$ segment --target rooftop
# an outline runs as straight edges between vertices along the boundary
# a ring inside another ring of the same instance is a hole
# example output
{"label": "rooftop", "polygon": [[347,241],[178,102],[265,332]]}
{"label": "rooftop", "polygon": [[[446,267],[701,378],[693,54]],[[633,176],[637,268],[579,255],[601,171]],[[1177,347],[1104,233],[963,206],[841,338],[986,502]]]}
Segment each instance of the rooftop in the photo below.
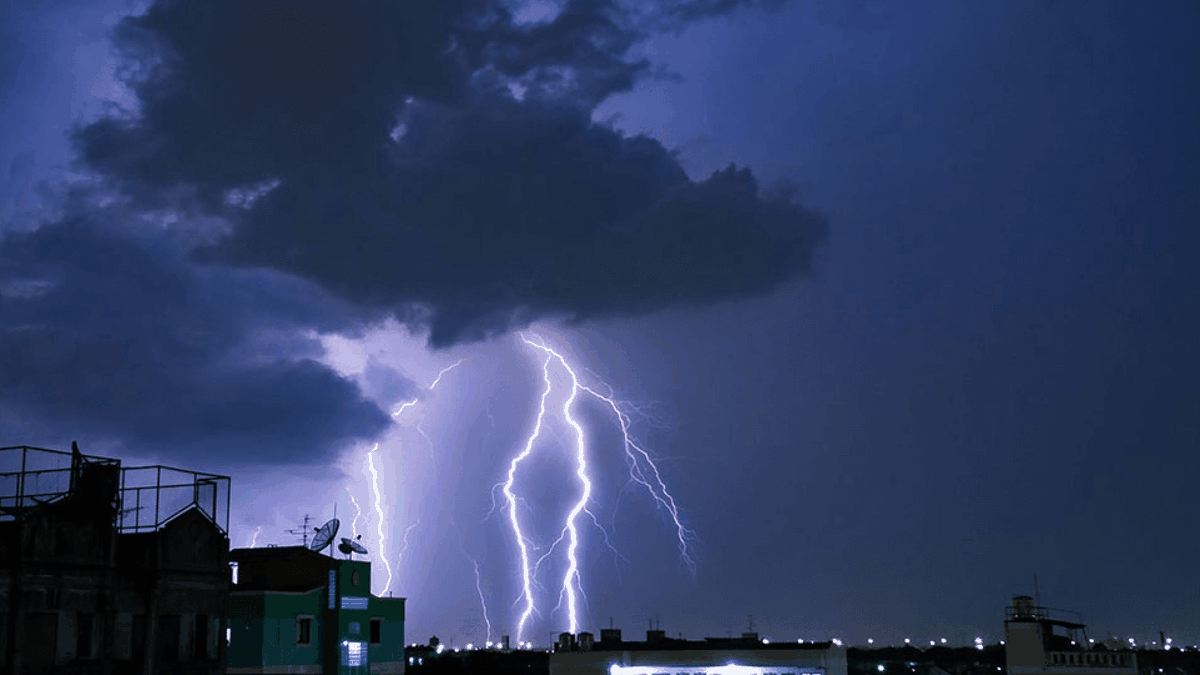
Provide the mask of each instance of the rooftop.
{"label": "rooftop", "polygon": [[82,488],[81,478],[99,479],[104,472],[111,472],[112,478],[94,481],[98,486],[115,492],[114,512],[116,529],[122,533],[158,531],[164,524],[190,509],[197,508],[224,533],[228,532],[230,489],[230,477],[158,465],[123,467],[118,459],[83,454],[73,442],[71,452],[28,446],[0,447],[0,522],[16,520],[39,507],[61,501]]}

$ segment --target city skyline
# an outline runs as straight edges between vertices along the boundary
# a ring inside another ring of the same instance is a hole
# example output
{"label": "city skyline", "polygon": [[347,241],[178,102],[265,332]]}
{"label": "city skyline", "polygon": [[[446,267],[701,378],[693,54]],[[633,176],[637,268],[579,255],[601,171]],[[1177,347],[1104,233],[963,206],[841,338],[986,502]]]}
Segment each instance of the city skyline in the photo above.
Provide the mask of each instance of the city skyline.
{"label": "city skyline", "polygon": [[286,544],[302,516],[339,519],[378,559],[373,592],[408,596],[408,636],[476,643],[521,632],[522,601],[533,599],[526,640],[614,624],[634,633],[651,621],[690,638],[741,633],[750,614],[764,638],[997,642],[1008,602],[1038,589],[1045,604],[1078,611],[1096,636],[1200,643],[1196,478],[1200,473],[1200,371],[1196,212],[1200,210],[1200,52],[1196,3],[1165,0],[1150,11],[1119,2],[1025,0],[1003,3],[717,0],[454,0],[252,3],[229,0],[62,0],[0,11],[0,440],[23,444],[188,467],[233,477],[231,546]]}

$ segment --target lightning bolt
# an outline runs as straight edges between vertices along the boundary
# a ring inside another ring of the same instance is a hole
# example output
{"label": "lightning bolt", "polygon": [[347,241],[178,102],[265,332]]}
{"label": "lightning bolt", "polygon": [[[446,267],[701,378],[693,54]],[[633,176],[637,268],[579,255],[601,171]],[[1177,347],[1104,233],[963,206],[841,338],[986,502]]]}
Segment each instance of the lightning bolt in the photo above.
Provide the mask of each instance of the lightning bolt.
{"label": "lightning bolt", "polygon": [[545,414],[545,403],[552,387],[549,372],[550,357],[546,358],[543,370],[545,386],[540,398],[540,403],[534,427],[521,452],[511,460],[506,480],[502,487],[508,507],[508,516],[520,554],[520,571],[522,590],[517,602],[524,600],[525,606],[518,620],[517,635],[518,644],[523,641],[525,626],[535,609],[535,605],[532,593],[529,557],[529,544],[521,529],[517,511],[518,500],[513,488],[518,467],[523,460],[530,456],[534,444],[541,431]]}
{"label": "lightning bolt", "polygon": [[562,408],[563,417],[575,432],[576,475],[582,487],[580,497],[566,517],[564,528],[568,540],[567,553],[568,565],[563,577],[560,600],[565,594],[567,601],[569,631],[573,634],[577,632],[578,627],[577,604],[577,592],[582,593],[578,563],[579,535],[576,521],[580,513],[584,511],[591,497],[592,483],[587,473],[587,450],[586,435],[582,427],[572,414],[572,408],[581,387],[574,370],[569,367],[563,357],[548,347],[524,338],[526,343],[547,353],[547,358],[544,369],[547,382],[549,382],[549,365],[552,358],[560,362],[570,375],[572,386]]}
{"label": "lightning bolt", "polygon": [[[630,479],[644,488],[659,506],[671,519],[674,526],[681,559],[694,576],[696,569],[696,564],[691,554],[689,542],[695,539],[694,533],[683,524],[677,504],[662,478],[657,466],[649,452],[638,443],[632,432],[632,419],[612,393],[604,394],[593,388],[580,384],[573,370],[562,355],[539,342],[534,342],[523,336],[523,341],[552,355],[571,374],[572,382],[576,389],[587,393],[611,410],[621,430],[624,453],[630,470]],[[611,387],[604,385],[611,393]]]}
{"label": "lightning bolt", "polygon": [[353,493],[347,488],[347,493],[355,510],[355,514],[351,523],[352,533],[356,538],[358,534],[358,522],[362,515],[362,511],[358,502]]}
{"label": "lightning bolt", "polygon": [[480,571],[478,562],[474,559],[468,556],[468,558],[473,564],[474,568],[477,592],[479,596],[483,613],[483,617],[486,627],[486,643],[490,644],[491,640],[492,625],[488,616],[486,601],[482,588]]}
{"label": "lightning bolt", "polygon": [[262,529],[261,525],[257,527],[252,535],[249,547],[253,549],[256,545],[257,539]]}
{"label": "lightning bolt", "polygon": [[420,523],[419,518],[417,521],[409,525],[405,530],[403,537],[403,546],[397,558],[397,567],[399,567],[410,545],[409,537],[412,530],[416,528]]}
{"label": "lightning bolt", "polygon": [[377,443],[367,455],[368,467],[372,477],[372,489],[374,497],[374,502],[377,516],[378,548],[380,552],[380,559],[383,563],[387,574],[386,582],[381,596],[389,591],[392,582],[393,572],[386,553],[386,547],[384,525],[384,515],[378,481],[378,473],[374,464],[374,454],[379,444]]}
{"label": "lightning bolt", "polygon": [[[694,575],[695,563],[691,555],[689,543],[695,536],[682,522],[677,504],[668,490],[652,457],[635,439],[631,430],[632,422],[630,416],[612,393],[603,393],[582,383],[576,371],[560,353],[540,340],[533,340],[522,334],[522,342],[546,354],[542,367],[544,387],[540,397],[536,422],[521,452],[512,459],[503,489],[507,501],[510,526],[519,549],[522,592],[518,599],[526,602],[518,622],[517,639],[521,643],[528,618],[536,611],[531,590],[531,580],[542,563],[559,544],[566,540],[567,569],[562,578],[558,609],[566,599],[568,625],[571,633],[576,633],[579,626],[579,596],[583,595],[581,575],[578,562],[580,539],[578,520],[581,513],[587,513],[594,525],[604,533],[605,542],[612,550],[607,534],[587,507],[591,497],[593,483],[588,473],[587,452],[587,437],[583,427],[573,415],[572,409],[581,391],[605,404],[614,414],[622,432],[623,448],[632,481],[646,489],[658,506],[669,515],[674,523],[681,559]],[[552,387],[550,367],[556,360],[570,377],[570,390],[562,406],[562,417],[574,431],[575,475],[581,487],[579,497],[567,515],[559,537],[535,564],[531,576],[529,560],[529,545],[521,529],[516,509],[518,499],[513,488],[519,464],[530,455],[543,427],[546,414],[546,401]]]}
{"label": "lightning bolt", "polygon": [[[463,364],[467,359],[459,359],[459,360],[441,370],[427,389],[427,392],[432,392],[437,386],[445,375]],[[403,403],[392,413],[393,418],[397,418],[406,410],[416,405],[420,401],[419,397]]]}
{"label": "lightning bolt", "polygon": [[[377,442],[367,454],[367,463],[371,478],[372,499],[374,503],[377,519],[378,547],[380,558],[386,570],[386,585],[383,590],[385,594],[390,590],[393,579],[393,572],[387,555],[382,496],[379,484],[379,474],[375,466],[374,459],[375,452],[380,447]],[[442,369],[427,389],[432,392],[447,373],[463,364],[467,359],[462,359]],[[353,535],[358,536],[358,521],[362,511],[354,495],[347,485],[347,490],[356,513],[352,523]],[[421,401],[419,397],[401,404],[392,414],[393,418],[398,418],[403,412]],[[416,522],[405,531],[405,544],[400,555],[401,559],[408,546],[408,536]],[[421,433],[425,435],[422,428]]]}

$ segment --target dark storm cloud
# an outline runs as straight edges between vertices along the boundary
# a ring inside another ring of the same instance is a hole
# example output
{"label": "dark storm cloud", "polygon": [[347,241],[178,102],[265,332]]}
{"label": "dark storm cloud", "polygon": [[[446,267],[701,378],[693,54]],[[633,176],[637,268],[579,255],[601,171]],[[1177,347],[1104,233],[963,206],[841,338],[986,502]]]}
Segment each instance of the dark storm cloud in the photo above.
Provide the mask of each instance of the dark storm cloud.
{"label": "dark storm cloud", "polygon": [[469,73],[471,34],[475,30],[464,24],[483,3],[469,0],[428,0],[421,2],[241,2],[234,0],[194,2],[167,0],[155,3],[145,14],[124,19],[114,32],[114,42],[126,58],[126,77],[140,104],[140,117],[112,116],[91,124],[78,132],[77,145],[86,164],[121,179],[153,189],[193,183],[212,193],[275,176],[285,169],[337,171],[339,159],[370,157],[391,126],[407,95],[442,102],[463,97]]}
{"label": "dark storm cloud", "polygon": [[624,56],[642,35],[630,27],[631,18],[618,4],[601,0],[582,0],[568,3],[553,21],[507,32],[489,52],[490,60],[497,70],[520,81],[528,90],[526,96],[530,98],[558,100],[567,99],[592,108],[613,92],[630,90],[638,77],[650,68],[649,60],[627,61]]}
{"label": "dark storm cloud", "polygon": [[273,273],[195,267],[187,263],[179,237],[165,230],[128,226],[117,212],[95,211],[4,238],[0,251],[0,405],[75,436],[117,440],[136,448],[166,454],[211,453],[238,463],[305,463],[328,460],[344,443],[371,438],[387,426],[388,416],[364,398],[355,385],[311,358],[323,352],[314,339],[302,337],[298,328],[353,329],[357,323],[307,284]]}
{"label": "dark storm cloud", "polygon": [[[589,117],[595,104],[651,73],[650,64],[627,56],[647,27],[711,16],[751,3],[717,2],[656,4],[653,16],[604,0],[569,1],[551,22],[516,25],[507,10],[486,0],[439,2],[324,3],[158,2],[145,15],[122,22],[115,37],[129,60],[129,81],[140,102],[140,115],[110,116],[76,131],[81,158],[149,205],[187,193],[235,223],[230,238],[208,252],[208,259],[295,273],[363,306],[394,311],[404,320],[430,325],[434,345],[484,338],[544,316],[573,319],[647,312],[680,303],[701,303],[768,292],[786,280],[810,272],[813,252],[825,235],[823,218],[783,198],[763,198],[748,170],[729,169],[701,182],[690,181],[671,152],[647,137],[628,138]],[[269,182],[277,187],[238,208],[227,207],[229,193]]]}

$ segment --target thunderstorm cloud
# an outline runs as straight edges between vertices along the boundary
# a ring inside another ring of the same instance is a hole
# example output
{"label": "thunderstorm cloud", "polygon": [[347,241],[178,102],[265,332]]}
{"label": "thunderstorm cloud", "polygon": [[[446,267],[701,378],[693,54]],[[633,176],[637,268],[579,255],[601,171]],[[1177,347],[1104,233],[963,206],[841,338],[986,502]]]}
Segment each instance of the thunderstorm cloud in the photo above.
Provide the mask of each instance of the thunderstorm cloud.
{"label": "thunderstorm cloud", "polygon": [[[146,14],[123,21],[115,33],[139,107],[80,128],[74,138],[83,161],[147,203],[183,198],[233,222],[230,236],[198,254],[202,260],[295,273],[360,306],[391,311],[407,321],[429,326],[434,346],[483,339],[545,316],[572,319],[641,313],[680,303],[694,304],[764,293],[811,269],[814,250],[825,236],[822,217],[784,198],[764,199],[751,172],[731,167],[697,183],[689,179],[672,153],[649,137],[628,137],[590,117],[595,104],[653,74],[648,62],[628,56],[642,35],[636,16],[615,2],[569,1],[549,23],[517,24],[504,6],[486,1],[330,3],[157,2]],[[664,5],[657,19],[732,10],[736,2]]]}
{"label": "thunderstorm cloud", "polygon": [[35,419],[54,429],[81,432],[90,440],[118,440],[144,450],[182,456],[209,452],[251,463],[312,463],[328,459],[325,452],[355,438],[370,439],[388,425],[388,415],[362,396],[353,384],[313,358],[321,354],[319,342],[303,333],[314,329],[354,331],[359,321],[309,284],[270,271],[188,266],[177,233],[129,227],[129,215],[110,208],[72,215],[28,233],[11,233],[0,245],[0,406],[8,413]]}
{"label": "thunderstorm cloud", "polygon": [[[7,416],[59,438],[77,435],[166,452],[227,448],[218,454],[253,462],[311,463],[327,460],[347,444],[377,439],[391,421],[383,408],[419,390],[402,375],[369,363],[360,386],[321,363],[320,333],[352,333],[391,317],[424,331],[435,348],[485,339],[545,317],[573,322],[765,294],[811,272],[815,251],[825,238],[824,218],[783,194],[767,194],[748,169],[733,166],[693,181],[670,150],[652,138],[626,135],[591,115],[600,102],[662,72],[633,49],[654,34],[741,9],[780,3],[731,0],[624,5],[603,0],[568,1],[551,17],[529,23],[497,0],[428,0],[401,2],[157,0],[142,13],[119,20],[111,34],[125,96],[69,132],[77,170],[88,179],[35,222],[0,222],[0,402]],[[23,180],[24,164],[15,160],[7,181]]]}

